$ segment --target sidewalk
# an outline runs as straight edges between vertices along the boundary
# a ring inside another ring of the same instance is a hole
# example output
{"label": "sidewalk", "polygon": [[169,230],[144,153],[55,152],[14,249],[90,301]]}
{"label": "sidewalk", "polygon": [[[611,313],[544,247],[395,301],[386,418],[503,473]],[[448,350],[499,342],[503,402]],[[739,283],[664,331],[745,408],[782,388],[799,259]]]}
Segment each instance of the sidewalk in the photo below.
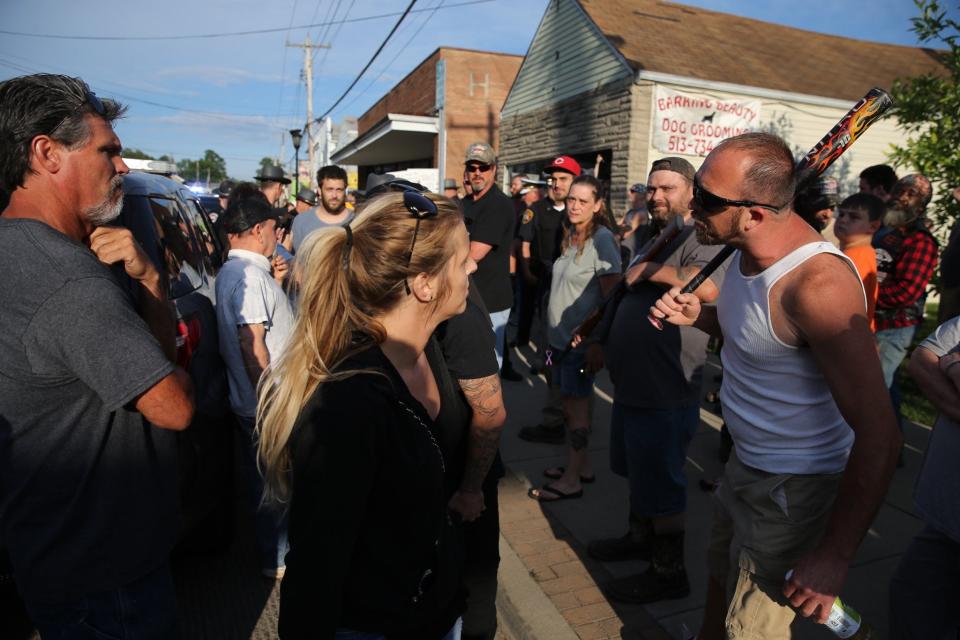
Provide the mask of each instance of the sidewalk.
{"label": "sidewalk", "polygon": [[[599,563],[586,556],[586,544],[593,539],[620,535],[627,529],[627,482],[609,471],[608,450],[612,386],[604,372],[597,378],[591,451],[597,482],[584,487],[584,498],[543,505],[527,497],[526,488],[544,483],[542,471],[566,460],[563,446],[528,443],[516,437],[521,426],[538,423],[545,390],[543,379],[529,376],[522,382],[503,384],[508,418],[500,448],[509,472],[500,487],[500,501],[503,556],[500,607],[507,633],[516,640],[531,638],[579,638],[583,639],[622,638],[660,640],[680,637],[681,624],[696,632],[702,617],[706,584],[705,552],[710,530],[711,496],[699,489],[698,482],[705,475],[713,477],[722,469],[717,457],[720,420],[703,405],[700,425],[688,453],[687,476],[689,481],[686,554],[691,591],[689,598],[640,606],[607,602],[601,590],[610,579],[643,571],[644,562]],[[928,428],[910,424],[906,431],[906,467],[897,471],[883,506],[864,540],[849,573],[842,596],[886,637],[889,581],[911,538],[923,527],[912,511],[912,490],[929,434]],[[803,640],[834,638],[825,628],[800,619],[794,624],[794,637]],[[704,393],[717,388],[718,365],[707,364]],[[514,357],[514,366],[521,371],[527,371],[524,360]],[[512,566],[522,567],[526,572],[508,569]]]}

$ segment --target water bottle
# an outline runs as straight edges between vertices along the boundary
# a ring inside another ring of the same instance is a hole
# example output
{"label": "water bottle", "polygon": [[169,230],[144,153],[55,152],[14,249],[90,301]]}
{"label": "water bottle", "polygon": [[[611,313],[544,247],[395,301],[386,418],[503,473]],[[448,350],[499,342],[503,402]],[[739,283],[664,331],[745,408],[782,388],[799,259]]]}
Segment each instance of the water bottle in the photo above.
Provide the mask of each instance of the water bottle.
{"label": "water bottle", "polygon": [[[839,638],[853,640],[873,640],[877,637],[872,627],[862,621],[860,614],[854,609],[837,597],[832,606],[825,624],[830,631]],[[794,570],[789,570],[784,579],[789,580]]]}

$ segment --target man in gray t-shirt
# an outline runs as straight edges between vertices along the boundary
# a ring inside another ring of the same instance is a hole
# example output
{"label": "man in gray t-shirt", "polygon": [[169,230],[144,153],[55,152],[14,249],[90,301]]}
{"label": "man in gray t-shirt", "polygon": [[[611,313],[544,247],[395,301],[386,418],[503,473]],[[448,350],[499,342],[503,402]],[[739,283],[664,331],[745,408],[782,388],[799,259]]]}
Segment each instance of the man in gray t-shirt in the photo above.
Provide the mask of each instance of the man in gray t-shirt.
{"label": "man in gray t-shirt", "polygon": [[918,477],[914,495],[915,509],[926,522],[926,527],[913,541],[905,554],[891,583],[891,638],[936,638],[955,637],[960,629],[960,613],[955,605],[960,599],[960,511],[957,497],[960,493],[960,347],[960,318],[953,318],[940,326],[915,350],[910,360],[909,371],[925,395],[940,412],[929,440],[922,469]]}
{"label": "man in gray t-shirt", "polygon": [[[671,287],[686,284],[721,248],[698,243],[690,210],[694,168],[683,158],[666,158],[653,163],[646,187],[647,205],[654,227],[664,228],[680,215],[686,223],[682,232],[651,262],[642,262],[629,269],[624,277],[629,289],[616,310],[605,345],[605,358],[615,389],[611,425],[611,465],[614,472],[628,478],[630,487],[629,532],[620,538],[595,541],[587,548],[593,557],[606,561],[639,557],[653,560],[645,573],[614,581],[608,589],[611,598],[633,604],[687,596],[689,590],[683,555],[686,484],[684,468],[687,447],[699,423],[699,394],[708,336],[695,328],[668,326],[659,331],[646,320],[650,307]],[[705,303],[716,299],[724,272],[723,267],[712,274],[695,292]]]}
{"label": "man in gray t-shirt", "polygon": [[[128,170],[120,155],[121,145],[110,123],[124,111],[116,102],[98,99],[81,79],[39,75],[14,78],[0,83],[0,139],[22,141],[5,147],[0,189],[12,194],[0,220],[0,295],[5,310],[0,315],[0,523],[0,541],[8,548],[18,592],[42,637],[75,637],[82,623],[85,637],[113,635],[118,628],[137,638],[175,637],[177,630],[175,593],[166,562],[179,532],[175,433],[189,426],[193,411],[188,374],[175,366],[175,326],[164,280],[127,230],[106,225],[118,216],[123,202],[122,177]],[[109,270],[116,263],[134,283],[134,301]]]}
{"label": "man in gray t-shirt", "polygon": [[285,241],[285,248],[295,255],[309,235],[319,229],[347,224],[353,219],[354,215],[346,206],[347,174],[340,166],[331,165],[322,167],[318,172],[317,180],[321,202],[317,207],[300,213],[294,218],[290,232]]}

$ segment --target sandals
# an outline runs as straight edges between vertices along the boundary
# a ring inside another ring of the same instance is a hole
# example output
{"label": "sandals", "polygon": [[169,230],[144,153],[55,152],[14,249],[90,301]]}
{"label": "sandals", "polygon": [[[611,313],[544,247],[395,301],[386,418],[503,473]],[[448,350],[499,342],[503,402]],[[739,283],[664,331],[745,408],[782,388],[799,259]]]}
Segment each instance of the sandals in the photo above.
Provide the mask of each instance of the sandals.
{"label": "sandals", "polygon": [[[556,480],[561,478],[565,470],[563,466],[548,468],[543,471],[544,476],[550,479]],[[596,481],[596,475],[585,476],[581,474],[580,478],[580,482],[584,484],[590,484]]]}
{"label": "sandals", "polygon": [[530,488],[527,496],[540,502],[551,502],[563,500],[576,499],[582,497],[583,493],[582,489],[575,492],[565,493],[555,488],[551,484],[547,484],[539,488]]}

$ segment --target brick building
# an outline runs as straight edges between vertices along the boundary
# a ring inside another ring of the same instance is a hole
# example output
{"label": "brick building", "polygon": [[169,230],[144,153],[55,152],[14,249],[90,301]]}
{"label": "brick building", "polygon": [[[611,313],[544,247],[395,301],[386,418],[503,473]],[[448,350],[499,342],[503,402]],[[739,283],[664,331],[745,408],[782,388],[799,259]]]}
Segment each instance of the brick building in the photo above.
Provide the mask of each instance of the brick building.
{"label": "brick building", "polygon": [[462,181],[462,160],[467,146],[473,141],[484,140],[496,147],[498,142],[500,109],[523,59],[516,55],[442,47],[437,49],[359,118],[357,138],[333,154],[332,160],[339,164],[354,164],[358,166],[359,184],[364,185],[368,173],[408,171],[409,176],[436,190],[446,177]]}
{"label": "brick building", "polygon": [[[687,156],[696,167],[717,141],[745,130],[768,130],[783,136],[800,155],[814,145],[865,92],[875,85],[889,90],[895,78],[944,72],[936,51],[831,36],[658,0],[551,0],[501,112],[500,165],[514,173],[538,171],[552,156],[573,154],[584,167],[594,168],[600,155],[599,178],[609,181],[613,210],[619,214],[626,208],[626,190],[631,183],[645,180],[651,161],[669,155]],[[885,162],[888,145],[905,137],[892,118],[878,122],[831,170],[846,193],[856,190],[856,177],[864,167]]]}

